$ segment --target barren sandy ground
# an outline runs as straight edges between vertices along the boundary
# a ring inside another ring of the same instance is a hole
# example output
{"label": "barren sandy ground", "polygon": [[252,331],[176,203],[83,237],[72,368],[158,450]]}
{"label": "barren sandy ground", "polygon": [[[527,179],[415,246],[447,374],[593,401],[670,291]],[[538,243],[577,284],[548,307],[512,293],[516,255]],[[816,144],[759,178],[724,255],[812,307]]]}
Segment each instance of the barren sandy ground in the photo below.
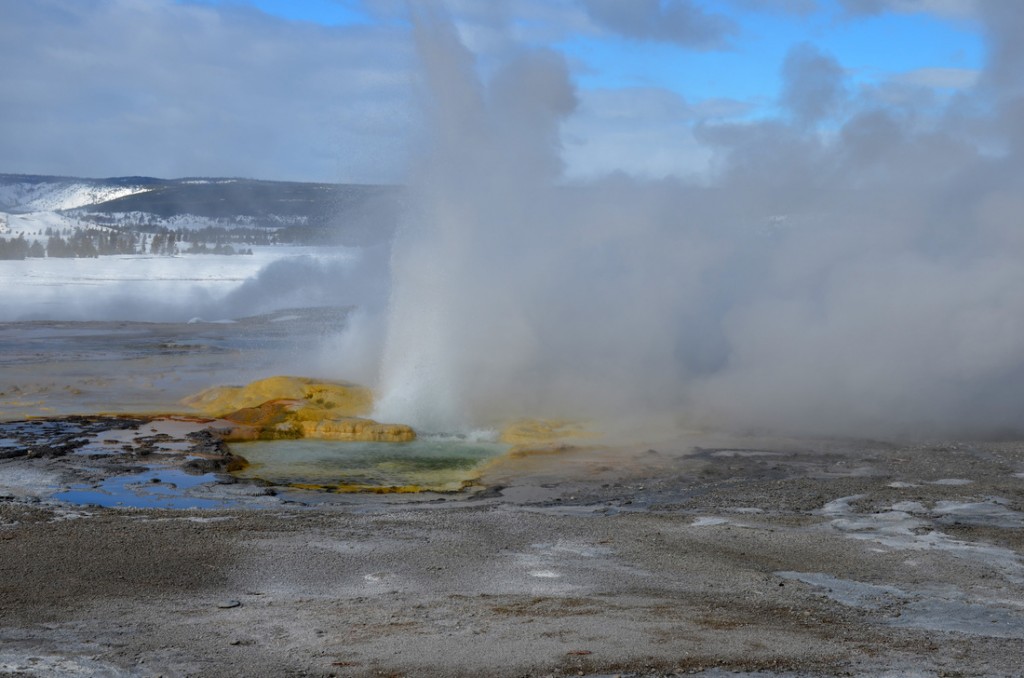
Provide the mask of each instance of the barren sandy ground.
{"label": "barren sandy ground", "polygon": [[0,672],[4,675],[103,676],[436,676],[659,675],[682,673],[777,676],[884,675],[1021,675],[1024,656],[1024,566],[1022,554],[1024,445],[1000,443],[928,446],[746,439],[706,448],[684,439],[655,449],[576,450],[509,461],[494,469],[479,497],[347,497],[328,504],[284,504],[256,509],[189,511],[78,508],[19,497],[0,503]]}
{"label": "barren sandy ground", "polygon": [[[565,448],[549,454],[509,457],[491,466],[473,494],[413,496],[326,495],[214,482],[194,490],[225,509],[195,510],[104,508],[55,502],[53,489],[96,480],[90,455],[15,454],[24,441],[0,438],[0,675],[63,676],[511,676],[581,675],[926,676],[1018,676],[1024,674],[1024,442],[962,442],[923,444],[678,435],[643,444]],[[235,327],[171,328],[133,324],[25,324],[0,326],[6,349],[0,362],[0,419],[18,418],[28,411],[74,412],[98,403],[158,403],[188,392],[201,380],[261,367],[262,352],[283,324],[253,322]],[[184,424],[127,423],[139,430],[93,434],[126,451],[123,459],[107,455],[103,473],[138,478],[138,464],[178,445]],[[163,488],[165,476],[145,481]]]}

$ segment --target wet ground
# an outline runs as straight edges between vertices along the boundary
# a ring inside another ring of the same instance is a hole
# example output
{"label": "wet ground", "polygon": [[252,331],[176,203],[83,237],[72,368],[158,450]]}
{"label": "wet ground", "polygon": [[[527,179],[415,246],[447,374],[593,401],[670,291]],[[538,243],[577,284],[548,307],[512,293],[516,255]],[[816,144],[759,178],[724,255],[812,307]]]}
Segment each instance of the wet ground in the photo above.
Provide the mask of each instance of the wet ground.
{"label": "wet ground", "polygon": [[317,361],[324,339],[343,328],[347,311],[343,308],[311,308],[285,310],[231,321],[182,323],[33,321],[27,322],[0,322],[0,420],[49,415],[162,412],[182,398],[213,384],[242,384],[270,374],[287,373],[300,359],[308,365]]}
{"label": "wet ground", "polygon": [[[238,482],[226,472],[231,457],[186,418],[118,417],[6,423],[0,449],[0,675],[79,676],[664,676],[1020,676],[1024,659],[1024,443],[1016,441],[877,441],[792,439],[679,432],[640,442],[600,446],[594,442],[498,457],[482,468],[479,484],[466,492],[417,495],[327,494]],[[181,497],[211,502],[202,509],[175,509]],[[115,505],[128,492],[142,508]]]}

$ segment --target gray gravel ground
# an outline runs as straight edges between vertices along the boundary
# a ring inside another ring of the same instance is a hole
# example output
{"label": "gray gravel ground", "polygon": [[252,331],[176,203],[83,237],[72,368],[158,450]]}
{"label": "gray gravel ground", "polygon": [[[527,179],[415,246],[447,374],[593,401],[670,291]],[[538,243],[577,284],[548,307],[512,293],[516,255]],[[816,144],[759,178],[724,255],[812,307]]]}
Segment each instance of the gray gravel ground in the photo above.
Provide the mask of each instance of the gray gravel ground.
{"label": "gray gravel ground", "polygon": [[[0,507],[0,675],[83,676],[424,676],[666,675],[696,673],[711,676],[1018,676],[1024,674],[1024,445],[1017,443],[898,444],[844,441],[729,439],[682,438],[653,447],[567,448],[558,453],[508,459],[491,467],[477,496],[332,497],[286,492],[270,498],[233,495],[238,509],[187,511],[86,508],[10,493]],[[26,472],[33,460],[17,459],[0,464],[0,474]]]}
{"label": "gray gravel ground", "polygon": [[[79,417],[74,429],[10,423],[33,414],[164,411],[180,397],[215,383],[237,383],[306,366],[321,336],[338,329],[341,310],[301,310],[224,325],[121,323],[0,323],[0,418],[11,430],[0,431],[0,676],[654,676],[695,673],[707,676],[1024,676],[1024,442],[893,443],[672,434],[641,444],[561,449],[554,453],[504,458],[490,467],[473,495],[319,495],[229,482],[217,465],[230,459],[182,420],[122,417],[120,423]],[[135,478],[158,498],[184,493],[210,510],[103,508],[55,501],[56,491]],[[164,465],[202,445],[202,467],[166,472]]]}

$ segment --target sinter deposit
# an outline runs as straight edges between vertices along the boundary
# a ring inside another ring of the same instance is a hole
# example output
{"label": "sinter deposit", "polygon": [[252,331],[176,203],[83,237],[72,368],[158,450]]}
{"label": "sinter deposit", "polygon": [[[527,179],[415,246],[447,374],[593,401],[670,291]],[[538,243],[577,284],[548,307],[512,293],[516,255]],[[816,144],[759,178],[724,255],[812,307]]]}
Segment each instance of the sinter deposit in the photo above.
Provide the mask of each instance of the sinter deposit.
{"label": "sinter deposit", "polygon": [[378,442],[407,442],[416,439],[416,433],[408,425],[379,423],[362,416],[370,412],[373,404],[373,394],[368,388],[347,382],[320,381],[303,377],[277,376],[249,383],[246,387],[224,386],[210,388],[185,399],[183,403],[208,415],[225,420],[233,425],[224,437],[229,441],[264,440],[306,438],[343,441]]}

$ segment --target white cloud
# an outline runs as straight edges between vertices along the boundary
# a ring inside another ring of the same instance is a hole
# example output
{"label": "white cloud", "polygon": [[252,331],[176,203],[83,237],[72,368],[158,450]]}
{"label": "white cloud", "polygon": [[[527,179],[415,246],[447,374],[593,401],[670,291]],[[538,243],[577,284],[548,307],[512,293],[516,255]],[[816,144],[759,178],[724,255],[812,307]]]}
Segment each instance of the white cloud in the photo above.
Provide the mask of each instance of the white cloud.
{"label": "white cloud", "polygon": [[980,72],[974,69],[954,68],[922,68],[897,75],[892,79],[898,83],[931,88],[946,89],[965,89],[974,86],[980,77]]}
{"label": "white cloud", "polygon": [[794,46],[788,53],[783,65],[783,86],[781,98],[782,102],[798,120],[804,123],[816,122],[836,112],[842,103],[846,95],[844,84],[845,71],[835,58],[822,52],[808,42]]}
{"label": "white cloud", "polygon": [[0,153],[6,171],[91,175],[146,174],[173,176],[188,174],[257,176],[268,178],[334,180],[396,180],[405,163],[404,140],[416,122],[411,93],[413,58],[406,34],[397,27],[327,27],[281,20],[238,7],[215,8],[163,0],[93,0],[87,3],[40,0],[29,3],[4,2],[0,7],[0,87],[6,94],[0,117]]}
{"label": "white cloud", "polygon": [[574,179],[594,177],[619,172],[646,178],[660,178],[668,176],[690,176],[706,173],[710,153],[693,138],[692,125],[702,112],[699,107],[693,107],[677,94],[660,88],[626,88],[581,91],[579,109],[565,124],[563,130],[564,156],[568,176]]}
{"label": "white cloud", "polygon": [[[510,48],[518,44],[542,45],[558,41],[570,33],[594,34],[600,30],[593,23],[582,6],[575,0],[490,0],[483,2],[476,0],[444,0],[442,12],[449,15],[458,28],[460,37],[471,51],[479,55]],[[409,0],[363,0],[373,15],[388,21],[407,19],[410,6]],[[414,8],[440,7],[434,0],[420,0],[411,4]]]}
{"label": "white cloud", "polygon": [[674,43],[685,47],[702,50],[722,49],[727,45],[728,39],[738,30],[733,21],[723,15],[705,11],[702,7],[691,0],[632,0],[626,3],[619,0],[580,0],[594,22],[605,29],[628,38],[643,40],[650,40]]}
{"label": "white cloud", "polygon": [[818,0],[731,0],[732,4],[741,9],[749,11],[770,12],[789,13],[801,15],[811,14],[818,9]]}
{"label": "white cloud", "polygon": [[[0,86],[6,97],[0,112],[0,171],[92,175],[152,174],[157,176],[228,175],[337,181],[402,181],[423,125],[416,84],[419,74],[402,0],[365,0],[380,21],[371,25],[327,27],[275,18],[238,4],[212,6],[175,0],[0,0]],[[449,0],[445,3],[484,74],[527,46],[551,44],[578,34],[600,39],[612,33],[703,48],[722,44],[734,27],[705,2],[642,2],[617,4],[598,0]],[[647,176],[688,173],[706,162],[706,153],[693,141],[690,128],[697,118],[738,118],[751,111],[751,104],[725,98],[692,103],[656,88],[581,92],[582,108],[567,122],[565,159],[572,175],[594,175],[618,169]],[[967,69],[920,69],[885,82],[885,91],[905,97],[927,87],[965,88],[974,75]],[[844,0],[849,7],[957,13],[975,7],[975,2],[952,0]],[[802,13],[810,10],[811,0],[775,0],[767,4],[731,0],[736,6]],[[587,66],[572,64],[578,74]]]}
{"label": "white cloud", "polygon": [[951,18],[962,19],[975,18],[979,10],[978,0],[840,0],[840,3],[847,12],[854,16],[872,15],[888,11],[892,11],[904,13],[930,13]]}
{"label": "white cloud", "polygon": [[926,12],[954,18],[972,18],[976,16],[978,11],[978,0],[895,0],[894,5],[898,11],[909,12]]}

